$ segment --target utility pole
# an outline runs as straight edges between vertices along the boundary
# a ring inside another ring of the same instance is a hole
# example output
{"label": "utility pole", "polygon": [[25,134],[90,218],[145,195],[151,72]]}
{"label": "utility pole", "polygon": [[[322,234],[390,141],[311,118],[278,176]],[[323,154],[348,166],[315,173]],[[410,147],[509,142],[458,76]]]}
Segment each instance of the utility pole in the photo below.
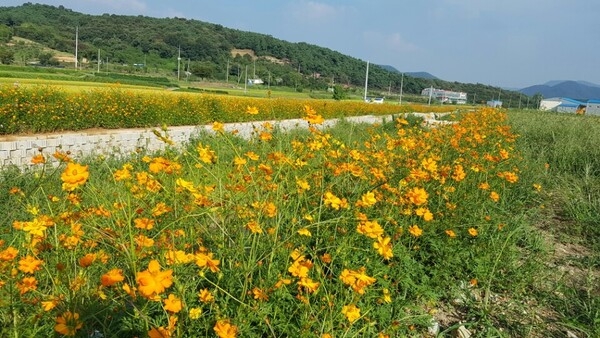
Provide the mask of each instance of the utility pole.
{"label": "utility pole", "polygon": [[366,103],[367,99],[367,95],[368,83],[369,65],[369,61],[367,61],[366,72],[365,82],[364,95],[364,100]]}
{"label": "utility pole", "polygon": [[100,73],[100,65],[101,61],[100,54],[100,49],[98,49],[98,60],[97,64],[98,62],[97,69],[98,69],[97,72]]}
{"label": "utility pole", "polygon": [[178,50],[178,61],[177,76],[179,82],[180,79],[180,68],[181,54],[181,50],[179,45]]}
{"label": "utility pole", "polygon": [[428,106],[429,104],[430,106],[432,97],[433,93],[433,88],[431,85],[430,90],[429,97]]}
{"label": "utility pole", "polygon": [[229,60],[227,60],[226,73],[226,83],[228,83],[229,67]]}
{"label": "utility pole", "polygon": [[76,33],[75,50],[75,68],[77,71],[78,67],[78,26],[76,26]]}
{"label": "utility pole", "polygon": [[247,91],[247,84],[248,80],[247,82],[248,65],[246,65],[245,70],[245,79],[244,92],[246,95]]}
{"label": "utility pole", "polygon": [[399,103],[401,106],[402,102],[403,88],[403,86],[404,72],[403,74],[402,72],[401,83],[400,94]]}

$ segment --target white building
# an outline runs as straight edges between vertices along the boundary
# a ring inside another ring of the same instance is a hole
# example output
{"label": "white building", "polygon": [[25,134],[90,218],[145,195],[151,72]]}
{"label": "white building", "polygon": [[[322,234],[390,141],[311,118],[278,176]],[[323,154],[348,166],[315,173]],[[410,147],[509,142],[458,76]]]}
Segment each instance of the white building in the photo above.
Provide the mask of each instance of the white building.
{"label": "white building", "polygon": [[259,78],[254,78],[256,79],[248,79],[248,84],[251,85],[260,85],[264,84],[264,82],[263,80]]}
{"label": "white building", "polygon": [[502,101],[498,100],[489,100],[491,101],[487,101],[487,106],[494,108],[501,108],[503,103]]}
{"label": "white building", "polygon": [[545,111],[551,111],[567,113],[579,113],[587,110],[586,103],[576,100],[568,98],[558,97],[554,97],[552,98],[548,98],[541,100],[539,109]]}
{"label": "white building", "polygon": [[443,103],[463,104],[467,104],[467,93],[450,91],[441,89],[437,89],[430,87],[431,88],[426,88],[422,90],[421,95],[424,96],[431,97]]}
{"label": "white building", "polygon": [[594,115],[600,115],[600,100],[588,100],[586,107],[585,113],[587,114]]}

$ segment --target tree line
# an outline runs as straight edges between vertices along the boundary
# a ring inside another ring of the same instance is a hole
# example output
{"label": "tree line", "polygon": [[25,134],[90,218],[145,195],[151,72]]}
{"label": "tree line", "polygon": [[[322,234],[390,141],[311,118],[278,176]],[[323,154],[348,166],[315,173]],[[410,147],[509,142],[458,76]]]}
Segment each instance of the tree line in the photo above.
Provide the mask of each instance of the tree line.
{"label": "tree line", "polygon": [[[322,47],[302,42],[292,43],[268,35],[227,28],[220,25],[181,18],[154,18],[142,16],[127,16],[110,14],[89,15],[76,12],[64,7],[28,3],[15,7],[0,7],[0,44],[10,41],[11,37],[16,36],[32,40],[55,50],[74,53],[75,30],[78,30],[78,55],[93,64],[98,61],[98,50],[101,61],[124,65],[143,64],[146,71],[190,72],[199,77],[207,79],[228,79],[239,83],[245,79],[247,70],[252,77],[256,76],[271,84],[293,87],[298,90],[309,89],[325,89],[335,84],[350,88],[359,88],[364,84],[366,63],[362,60]],[[471,100],[475,99],[479,103],[501,96],[502,101],[520,102],[524,104],[527,97],[518,93],[480,84],[466,84],[435,79],[424,79],[403,75],[372,64],[369,73],[369,87],[374,90],[399,92],[401,84],[404,93],[418,95],[425,88],[432,87],[467,92]],[[0,47],[0,63],[10,63],[8,47]],[[231,55],[233,49],[250,49],[255,55]]]}

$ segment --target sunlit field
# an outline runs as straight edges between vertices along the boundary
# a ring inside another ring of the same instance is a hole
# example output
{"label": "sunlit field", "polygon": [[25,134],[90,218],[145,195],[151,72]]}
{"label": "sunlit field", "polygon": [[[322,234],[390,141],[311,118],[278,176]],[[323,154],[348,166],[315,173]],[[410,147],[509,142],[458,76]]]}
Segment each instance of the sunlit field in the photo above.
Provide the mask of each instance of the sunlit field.
{"label": "sunlit field", "polygon": [[[511,258],[518,250],[512,238],[526,236],[523,217],[514,213],[530,206],[540,189],[519,166],[519,155],[514,152],[514,138],[502,112],[485,110],[464,115],[458,124],[428,131],[403,119],[385,126],[342,125],[330,130],[281,134],[265,123],[248,142],[222,132],[220,123],[214,123],[215,135],[206,135],[190,142],[185,151],[135,155],[126,164],[104,159],[76,161],[61,153],[40,154],[31,160],[39,166],[29,174],[12,176],[7,202],[14,206],[7,215],[0,256],[5,277],[0,293],[4,307],[2,328],[7,336],[24,330],[34,335],[88,335],[97,331],[105,336],[250,336],[377,336],[422,335],[431,323],[431,314],[447,297],[476,294],[487,297],[508,288],[502,281],[510,279],[514,285],[525,285],[530,277],[522,275]],[[307,106],[303,114],[307,124],[315,126],[324,120],[318,112]],[[61,158],[65,163],[55,170],[43,165],[48,156]],[[527,259],[520,264],[535,264]]]}
{"label": "sunlit field", "polygon": [[[213,128],[182,145],[173,144],[168,134],[157,135],[168,147],[159,153],[135,152],[124,160],[105,155],[75,159],[57,149],[32,156],[30,169],[5,167],[0,176],[0,203],[4,215],[0,235],[0,336],[156,337],[399,337],[450,336],[466,331],[476,336],[511,337],[543,337],[572,332],[593,338],[598,333],[599,312],[597,225],[599,164],[593,152],[599,128],[598,118],[485,109],[448,115],[455,123],[430,129],[413,116],[399,117],[380,126],[342,122],[332,128],[319,128],[327,117],[451,110],[452,106],[433,107],[290,98],[240,97],[202,93],[176,93],[152,89],[133,90],[119,85],[83,90],[49,86],[5,84],[0,92],[0,116],[4,134],[85,129],[207,124]],[[553,256],[547,233],[563,236],[586,249],[585,260],[570,268],[585,284],[555,272],[568,263]],[[268,122],[256,123],[250,140],[223,130],[225,122],[262,121],[301,117],[308,129],[283,133]],[[52,157],[60,161],[58,168],[47,163]],[[523,317],[523,311],[540,313],[535,317]]]}
{"label": "sunlit field", "polygon": [[[118,84],[86,90],[79,88],[72,90],[75,84],[65,82],[64,85],[54,86],[35,85],[31,86],[0,85],[0,134],[52,132],[67,130],[71,131],[92,128],[127,128],[209,124],[215,122],[240,122],[297,118],[302,117],[304,105],[311,105],[326,118],[334,118],[347,116],[396,114],[412,112],[451,111],[457,108],[450,106],[427,107],[415,105],[369,104],[358,101],[347,101],[299,99],[284,97],[245,97],[196,92],[176,92],[143,88],[129,89]],[[245,113],[248,107],[256,107],[256,114]]]}

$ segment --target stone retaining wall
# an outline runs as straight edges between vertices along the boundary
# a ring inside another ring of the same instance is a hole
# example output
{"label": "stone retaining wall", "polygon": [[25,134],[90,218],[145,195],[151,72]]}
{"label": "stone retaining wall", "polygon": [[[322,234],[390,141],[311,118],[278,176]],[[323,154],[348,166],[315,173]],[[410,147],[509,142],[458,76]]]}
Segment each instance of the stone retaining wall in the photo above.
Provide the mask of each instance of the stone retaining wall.
{"label": "stone retaining wall", "polygon": [[[165,145],[150,129],[121,129],[115,130],[68,132],[57,134],[49,134],[25,136],[0,136],[0,167],[15,165],[21,168],[25,168],[31,165],[31,158],[42,151],[53,165],[59,163],[50,156],[56,151],[69,152],[71,157],[76,158],[101,154],[119,156],[126,156],[140,149],[151,151],[164,149]],[[167,131],[168,137],[178,145],[183,144],[202,131],[213,132],[211,125],[205,126],[191,126],[169,127]],[[250,137],[255,127],[259,127],[265,122],[254,122],[250,123],[237,123],[225,124],[224,129],[229,132],[237,130],[239,136],[246,138]],[[268,121],[274,126],[284,130],[308,127],[307,122],[301,119],[294,120]],[[345,118],[349,121],[359,123],[379,123],[392,120],[394,116],[362,116]],[[326,120],[322,127],[328,127],[336,124],[338,120]]]}

